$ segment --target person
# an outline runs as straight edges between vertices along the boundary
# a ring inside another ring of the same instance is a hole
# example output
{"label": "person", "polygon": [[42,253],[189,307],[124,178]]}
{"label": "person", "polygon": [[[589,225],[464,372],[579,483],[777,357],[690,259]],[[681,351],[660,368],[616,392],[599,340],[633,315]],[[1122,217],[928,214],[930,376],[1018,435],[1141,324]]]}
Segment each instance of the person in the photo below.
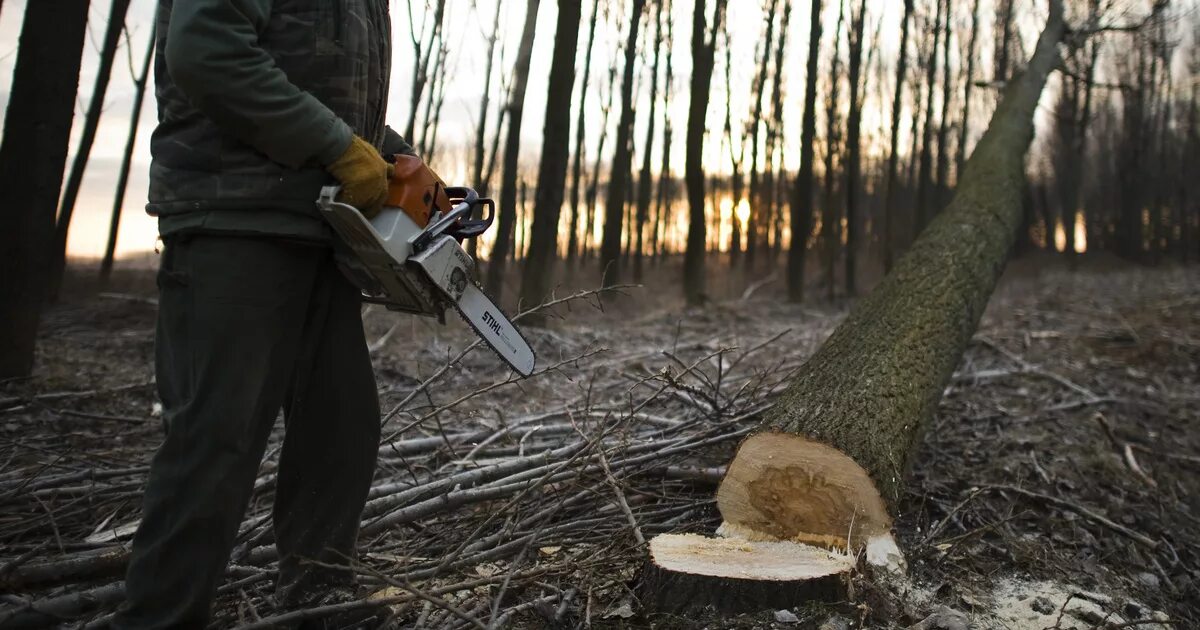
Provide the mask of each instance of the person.
{"label": "person", "polygon": [[274,491],[273,531],[280,564],[275,594],[279,605],[296,608],[356,598],[349,563],[354,557],[358,526],[375,468],[380,428],[376,385],[361,324],[359,291],[338,271],[333,252],[333,235],[315,205],[322,186],[340,183],[343,200],[373,216],[385,201],[391,168],[380,154],[412,153],[412,147],[386,125],[391,52],[388,0],[159,0],[155,76],[160,121],[153,135],[148,212],[157,217],[162,240],[155,364],[166,436],[150,467],[141,522],[133,540],[126,581],[126,600],[111,625],[125,629],[204,627],[248,503],[268,439],[281,408],[285,428]]}

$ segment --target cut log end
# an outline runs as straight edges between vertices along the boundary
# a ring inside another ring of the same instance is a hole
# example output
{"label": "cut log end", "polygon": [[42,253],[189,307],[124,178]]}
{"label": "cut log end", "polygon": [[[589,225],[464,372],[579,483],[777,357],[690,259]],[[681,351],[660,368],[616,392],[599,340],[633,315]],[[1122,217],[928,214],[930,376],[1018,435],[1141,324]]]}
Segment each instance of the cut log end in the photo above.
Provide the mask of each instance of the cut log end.
{"label": "cut log end", "polygon": [[768,432],[755,435],[743,441],[718,490],[718,506],[724,521],[722,534],[752,540],[778,540],[802,542],[839,549],[860,550],[869,539],[890,532],[891,520],[881,496],[867,472],[852,459],[831,446],[796,435]]}
{"label": "cut log end", "polygon": [[761,542],[685,534],[657,536],[650,543],[650,557],[644,569],[640,586],[642,605],[652,614],[683,614],[701,611],[709,607],[722,614],[738,614],[768,609],[788,609],[812,600],[830,601],[844,597],[854,560],[851,556],[795,542]]}

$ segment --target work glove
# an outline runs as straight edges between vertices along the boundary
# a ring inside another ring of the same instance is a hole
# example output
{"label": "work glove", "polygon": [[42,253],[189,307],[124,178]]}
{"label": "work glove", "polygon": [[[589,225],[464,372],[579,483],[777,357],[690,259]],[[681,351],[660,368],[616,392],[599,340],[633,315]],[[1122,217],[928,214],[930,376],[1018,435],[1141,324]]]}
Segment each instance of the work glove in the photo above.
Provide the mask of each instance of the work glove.
{"label": "work glove", "polygon": [[369,220],[380,214],[389,193],[389,183],[395,168],[383,159],[374,147],[356,134],[345,152],[325,168],[340,182],[342,189],[338,200],[358,208]]}

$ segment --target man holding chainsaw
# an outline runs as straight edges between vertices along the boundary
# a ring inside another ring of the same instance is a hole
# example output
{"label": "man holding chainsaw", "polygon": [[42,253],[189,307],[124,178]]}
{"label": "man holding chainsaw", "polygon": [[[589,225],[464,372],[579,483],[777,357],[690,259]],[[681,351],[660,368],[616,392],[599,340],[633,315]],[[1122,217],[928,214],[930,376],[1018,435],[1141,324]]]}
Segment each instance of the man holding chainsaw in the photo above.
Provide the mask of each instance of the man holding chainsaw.
{"label": "man holding chainsaw", "polygon": [[274,489],[273,527],[280,568],[276,592],[281,607],[311,606],[355,599],[352,573],[340,568],[354,558],[358,525],[374,470],[380,430],[376,386],[360,320],[360,292],[341,275],[333,257],[332,234],[314,206],[323,185],[341,184],[343,200],[371,216],[384,205],[392,167],[380,156],[413,151],[385,122],[391,58],[388,0],[160,0],[156,68],[159,124],[153,136],[149,213],[157,216],[165,248],[158,278],[160,294],[156,350],[157,385],[164,410],[165,440],[152,462],[141,524],[134,539],[126,583],[127,602],[112,623],[117,628],[203,628],[218,584],[224,574],[273,424],[282,408],[286,427]]}

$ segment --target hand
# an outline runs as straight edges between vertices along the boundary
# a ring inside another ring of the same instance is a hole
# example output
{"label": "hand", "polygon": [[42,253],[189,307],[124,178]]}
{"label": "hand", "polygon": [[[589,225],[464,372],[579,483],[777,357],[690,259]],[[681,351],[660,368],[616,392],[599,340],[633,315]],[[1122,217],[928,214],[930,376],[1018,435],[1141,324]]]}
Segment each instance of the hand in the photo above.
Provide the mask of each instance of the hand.
{"label": "hand", "polygon": [[342,185],[340,200],[359,209],[369,219],[374,218],[382,209],[388,194],[390,180],[395,168],[383,159],[375,148],[356,134],[346,151],[326,168]]}

